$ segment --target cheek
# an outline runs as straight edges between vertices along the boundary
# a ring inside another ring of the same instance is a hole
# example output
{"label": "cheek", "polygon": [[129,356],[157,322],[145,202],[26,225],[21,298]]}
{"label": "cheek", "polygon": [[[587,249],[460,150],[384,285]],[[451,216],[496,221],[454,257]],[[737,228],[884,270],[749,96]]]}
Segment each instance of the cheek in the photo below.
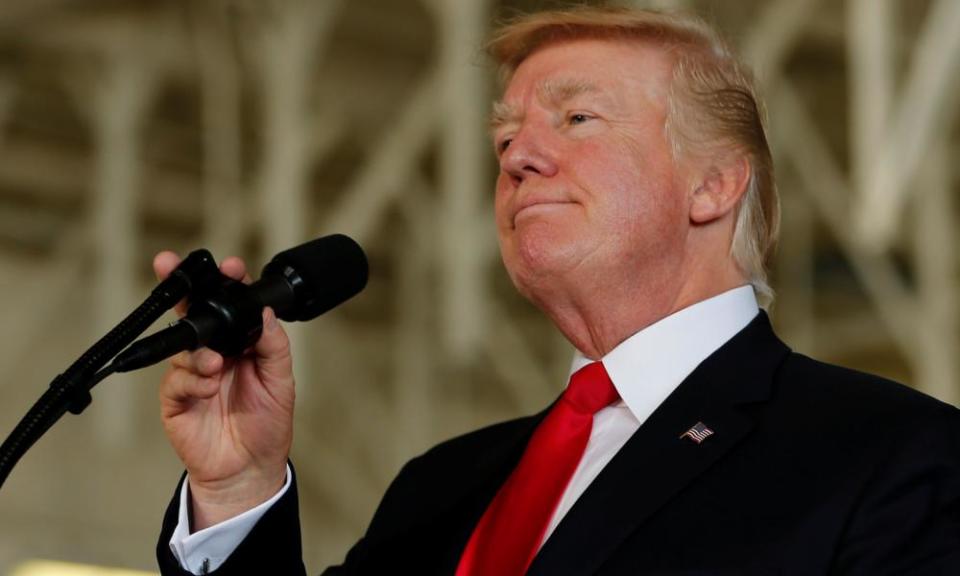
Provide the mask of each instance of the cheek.
{"label": "cheek", "polygon": [[648,205],[648,209],[656,210],[666,216],[674,216],[679,207],[685,200],[681,191],[677,184],[677,170],[670,147],[662,134],[657,131],[648,130],[641,138],[624,138],[622,145],[625,158],[630,159],[621,166],[621,180],[625,182],[633,181],[634,187],[644,190],[644,202]]}
{"label": "cheek", "polygon": [[498,229],[508,224],[508,213],[509,203],[514,191],[514,187],[510,181],[509,176],[500,171],[496,180],[494,200],[494,211]]}
{"label": "cheek", "polygon": [[599,215],[606,230],[617,231],[618,244],[631,243],[637,257],[644,254],[648,259],[653,253],[669,253],[683,235],[687,224],[686,199],[682,190],[677,185],[672,157],[658,146],[646,146],[642,143],[625,140],[617,148],[617,153],[606,157],[619,157],[619,161],[589,166],[590,174],[583,174],[584,180],[593,184],[592,190],[597,206],[601,206],[603,211]]}
{"label": "cheek", "polygon": [[573,176],[579,188],[589,196],[588,204],[602,211],[597,216],[605,220],[614,220],[622,222],[626,219],[635,219],[651,211],[660,201],[657,197],[663,186],[662,169],[649,156],[649,151],[626,140],[613,143],[585,143],[578,151],[577,157],[581,160],[577,163]]}

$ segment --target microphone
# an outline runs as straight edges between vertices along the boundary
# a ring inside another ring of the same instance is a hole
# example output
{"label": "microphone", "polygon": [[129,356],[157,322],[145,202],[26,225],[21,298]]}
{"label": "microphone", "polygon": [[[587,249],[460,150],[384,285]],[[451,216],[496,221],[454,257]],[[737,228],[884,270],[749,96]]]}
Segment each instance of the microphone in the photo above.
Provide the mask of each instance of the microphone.
{"label": "microphone", "polygon": [[368,264],[362,248],[353,240],[345,235],[336,234],[319,238],[279,253],[263,268],[260,280],[248,285],[222,275],[219,286],[202,292],[190,305],[185,316],[165,329],[134,343],[115,358],[110,366],[117,372],[125,372],[149,366],[178,352],[206,346],[226,356],[239,355],[258,340],[262,331],[262,309],[270,305],[278,318],[287,321],[308,321],[337,306],[357,294],[365,287],[368,277]]}

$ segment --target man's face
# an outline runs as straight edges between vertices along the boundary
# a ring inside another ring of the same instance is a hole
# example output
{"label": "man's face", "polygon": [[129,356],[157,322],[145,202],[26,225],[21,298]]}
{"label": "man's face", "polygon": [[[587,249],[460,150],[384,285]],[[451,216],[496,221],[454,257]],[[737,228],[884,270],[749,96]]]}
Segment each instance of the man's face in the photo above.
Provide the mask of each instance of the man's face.
{"label": "man's face", "polygon": [[672,267],[683,259],[684,240],[689,224],[685,184],[675,166],[665,134],[666,98],[671,72],[670,60],[656,48],[641,42],[586,39],[549,44],[533,53],[518,67],[501,100],[494,108],[494,136],[500,167],[496,189],[495,212],[502,257],[512,279],[522,293],[540,303],[565,289],[604,288],[623,289],[645,274],[669,275]]}

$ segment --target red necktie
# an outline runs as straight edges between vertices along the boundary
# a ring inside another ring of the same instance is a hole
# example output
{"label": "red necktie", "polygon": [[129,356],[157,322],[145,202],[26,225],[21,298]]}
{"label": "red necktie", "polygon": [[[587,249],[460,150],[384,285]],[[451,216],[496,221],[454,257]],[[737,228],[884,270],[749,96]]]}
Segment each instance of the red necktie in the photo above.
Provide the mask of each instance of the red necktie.
{"label": "red necktie", "polygon": [[472,534],[458,565],[456,576],[519,576],[525,573],[539,547],[554,511],[577,467],[590,436],[594,413],[617,400],[619,396],[602,364],[594,362],[577,371],[561,397],[534,432],[519,463],[486,510]]}

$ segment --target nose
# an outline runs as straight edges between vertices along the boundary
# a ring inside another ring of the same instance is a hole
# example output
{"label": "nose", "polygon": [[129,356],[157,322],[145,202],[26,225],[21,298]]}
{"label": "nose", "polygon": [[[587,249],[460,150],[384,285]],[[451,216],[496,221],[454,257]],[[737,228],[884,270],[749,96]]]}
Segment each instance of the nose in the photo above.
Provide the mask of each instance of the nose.
{"label": "nose", "polygon": [[546,135],[534,126],[527,124],[512,137],[509,144],[500,156],[500,165],[501,171],[509,175],[514,184],[519,184],[527,178],[536,175],[547,177],[553,176],[557,171],[556,155],[549,143]]}

